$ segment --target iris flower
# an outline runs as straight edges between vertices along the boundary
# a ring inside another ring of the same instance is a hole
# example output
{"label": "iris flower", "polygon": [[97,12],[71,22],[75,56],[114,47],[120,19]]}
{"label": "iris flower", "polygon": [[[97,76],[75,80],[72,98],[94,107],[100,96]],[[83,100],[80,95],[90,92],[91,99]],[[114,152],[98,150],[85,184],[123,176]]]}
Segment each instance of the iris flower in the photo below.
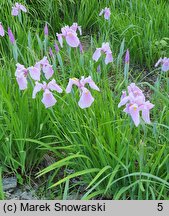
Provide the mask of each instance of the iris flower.
{"label": "iris flower", "polygon": [[28,75],[35,81],[40,81],[41,71],[42,70],[47,80],[51,78],[54,72],[52,66],[51,64],[50,66],[48,59],[47,61],[47,57],[44,57],[44,58],[35,64],[36,65],[31,67],[25,68],[25,66],[18,63],[16,65],[16,70],[15,74],[19,87],[20,90],[25,90],[27,87],[27,79]]}
{"label": "iris flower", "polygon": [[78,29],[81,35],[82,31],[81,33],[81,29],[80,25],[79,27],[77,23],[73,23],[73,25],[69,27],[70,26],[66,26],[62,28],[61,29],[61,34],[56,33],[58,34],[56,34],[61,47],[63,47],[63,39],[64,37],[67,43],[70,47],[78,47],[80,44],[80,42],[76,32],[77,32]]}
{"label": "iris flower", "polygon": [[62,93],[63,90],[62,89],[56,82],[54,79],[47,84],[46,82],[40,83],[36,81],[32,96],[33,100],[34,99],[36,98],[36,94],[42,90],[44,91],[43,94],[42,102],[45,106],[47,108],[51,107],[55,105],[57,101],[53,95],[52,91],[55,91],[59,93]]}
{"label": "iris flower", "polygon": [[105,7],[105,9],[102,9],[99,15],[100,16],[104,14],[104,18],[107,20],[109,20],[111,14],[110,9],[110,8]]}
{"label": "iris flower", "polygon": [[4,29],[1,22],[0,23],[0,36],[4,37],[5,34]]}
{"label": "iris flower", "polygon": [[45,76],[45,77],[47,80],[51,78],[54,72],[52,66],[52,64],[51,66],[46,56],[44,58],[35,64],[36,65],[28,68],[28,69],[30,73],[30,75],[32,78],[33,79],[39,81],[40,81],[41,70],[42,70]]}
{"label": "iris flower", "polygon": [[169,71],[169,58],[165,57],[164,58],[160,58],[155,65],[155,67],[159,67],[158,66],[160,63],[162,65],[161,69],[164,73],[165,72]]}
{"label": "iris flower", "polygon": [[26,13],[27,11],[26,7],[21,4],[17,3],[16,2],[14,7],[12,7],[12,15],[14,16],[18,16],[19,12],[22,11]]}
{"label": "iris flower", "polygon": [[81,79],[74,78],[70,78],[66,90],[67,93],[70,93],[72,89],[72,86],[75,85],[77,86],[80,92],[80,99],[78,103],[79,107],[83,109],[91,106],[94,101],[94,99],[91,94],[89,90],[84,86],[87,84],[89,84],[90,87],[95,90],[100,91],[100,90],[90,76],[89,76],[86,78],[85,79],[83,75],[81,78]]}
{"label": "iris flower", "polygon": [[28,70],[24,67],[25,66],[18,63],[16,64],[17,68],[15,74],[17,82],[19,86],[20,91],[21,90],[25,90],[27,87],[27,80]]}
{"label": "iris flower", "polygon": [[107,64],[113,61],[112,52],[110,48],[109,43],[102,43],[102,47],[100,48],[96,48],[96,50],[93,55],[92,57],[94,61],[95,60],[97,62],[101,56],[101,53],[104,53],[106,55],[105,60],[105,64]]}
{"label": "iris flower", "polygon": [[125,109],[123,111],[129,114],[131,117],[136,127],[140,124],[140,110],[142,113],[142,117],[144,121],[148,124],[150,124],[150,110],[155,106],[148,101],[145,101],[145,97],[143,93],[135,84],[136,83],[131,83],[128,87],[128,96],[125,90],[124,92],[123,90],[120,102],[118,105],[118,107],[120,107],[124,105],[126,105]]}

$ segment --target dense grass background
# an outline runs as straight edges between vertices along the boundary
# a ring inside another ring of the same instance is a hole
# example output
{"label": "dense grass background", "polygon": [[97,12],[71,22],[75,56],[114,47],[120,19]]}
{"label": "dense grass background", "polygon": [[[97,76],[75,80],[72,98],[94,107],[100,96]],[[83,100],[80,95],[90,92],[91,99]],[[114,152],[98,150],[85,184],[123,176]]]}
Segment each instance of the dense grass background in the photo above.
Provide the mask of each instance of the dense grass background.
{"label": "dense grass background", "polygon": [[[16,44],[12,47],[6,34],[5,38],[0,38],[0,145],[1,149],[0,156],[0,162],[3,172],[16,174],[20,183],[27,181],[27,176],[39,169],[43,169],[38,173],[39,177],[47,173],[48,180],[45,184],[53,190],[53,198],[58,197],[65,200],[72,194],[80,195],[82,199],[101,197],[112,199],[168,199],[169,177],[169,112],[168,108],[169,104],[168,94],[169,90],[168,74],[162,74],[160,70],[154,70],[153,66],[160,56],[169,56],[168,42],[169,32],[169,3],[165,1],[146,0],[138,1],[132,0],[124,1],[120,0],[110,1],[72,1],[47,0],[37,1],[22,1],[29,10],[29,14],[23,14],[19,17],[11,17],[12,1],[0,0],[0,20],[6,29],[10,26],[16,38]],[[65,90],[69,77],[78,77],[91,75],[101,90],[100,93],[92,91],[95,101],[91,108],[83,110],[78,107],[77,102],[80,94],[76,88],[71,94],[55,95],[59,102],[53,108],[46,110],[41,102],[42,95],[38,95],[37,99],[31,100],[33,83],[29,82],[29,88],[23,92],[19,91],[15,78],[15,64],[19,62],[27,67],[33,64],[47,54],[50,46],[54,50],[55,33],[60,32],[60,28],[66,24],[70,25],[74,22],[78,22],[82,26],[83,36],[80,38],[85,48],[85,52],[81,55],[79,49],[71,49],[65,45],[63,49],[50,60],[55,70],[55,79]],[[148,97],[155,106],[151,113],[152,125],[146,125],[142,122],[139,127],[135,128],[129,117],[117,108],[122,90],[126,88],[123,75],[123,63],[124,53],[129,47],[131,58],[131,69],[129,73],[130,82],[135,82],[146,92]],[[103,41],[109,42],[113,51],[114,63],[107,66],[101,61],[101,73],[97,73],[98,63],[92,62],[92,55],[95,48],[100,46]],[[104,6],[109,6],[112,13],[110,21],[106,22],[103,18],[97,15]],[[43,161],[46,154],[53,157],[56,162],[45,169],[39,168],[39,164]],[[49,38],[45,40],[43,33],[45,22],[49,22]],[[1,169],[0,171],[0,192],[1,190]]]}

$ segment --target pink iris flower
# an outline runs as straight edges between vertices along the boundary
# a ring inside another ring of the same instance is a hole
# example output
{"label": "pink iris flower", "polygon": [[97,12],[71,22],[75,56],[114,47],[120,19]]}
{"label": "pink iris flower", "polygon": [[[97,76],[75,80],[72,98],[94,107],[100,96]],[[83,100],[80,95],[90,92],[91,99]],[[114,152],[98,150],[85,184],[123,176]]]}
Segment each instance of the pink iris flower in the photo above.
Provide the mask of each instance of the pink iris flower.
{"label": "pink iris flower", "polygon": [[44,91],[43,94],[42,102],[45,106],[47,108],[51,107],[55,105],[57,101],[53,95],[52,91],[55,91],[59,93],[62,93],[63,90],[62,89],[56,82],[54,79],[47,84],[46,82],[40,83],[36,81],[32,96],[33,100],[34,99],[36,98],[36,94],[42,90]]}
{"label": "pink iris flower", "polygon": [[100,91],[100,90],[90,76],[89,76],[86,78],[85,79],[83,75],[80,80],[76,78],[71,78],[70,77],[69,82],[66,89],[66,93],[70,93],[73,85],[76,85],[78,88],[80,92],[80,99],[78,103],[79,107],[83,109],[91,106],[94,101],[94,99],[91,94],[89,90],[84,86],[87,84],[89,84],[90,87],[95,90]]}
{"label": "pink iris flower", "polygon": [[27,80],[28,70],[24,67],[25,66],[18,63],[16,64],[17,68],[15,74],[17,82],[19,86],[20,91],[21,90],[25,90],[27,87]]}
{"label": "pink iris flower", "polygon": [[27,11],[26,7],[21,4],[17,3],[16,2],[14,7],[12,7],[12,15],[14,16],[18,16],[19,12],[22,11],[26,13]]}
{"label": "pink iris flower", "polygon": [[99,15],[100,16],[102,16],[104,13],[104,18],[107,20],[109,20],[111,14],[110,9],[110,8],[105,7],[105,9],[102,9]]}
{"label": "pink iris flower", "polygon": [[70,47],[78,47],[80,44],[80,42],[76,32],[77,32],[78,29],[81,35],[82,31],[81,33],[81,29],[80,25],[79,27],[77,23],[73,23],[73,25],[69,27],[70,26],[66,26],[62,28],[61,27],[61,32],[63,33],[59,34],[58,33],[56,34],[61,47],[63,47],[63,39],[64,37],[67,43]]}
{"label": "pink iris flower", "polygon": [[1,22],[0,23],[0,36],[4,37],[5,34],[4,29]]}
{"label": "pink iris flower", "polygon": [[102,51],[104,54],[105,52],[106,57],[105,58],[105,63],[106,65],[111,62],[113,61],[112,52],[110,48],[109,43],[102,43],[102,47],[100,48],[96,48],[96,50],[93,55],[92,57],[94,61],[95,60],[97,62],[101,56]]}
{"label": "pink iris flower", "polygon": [[35,66],[30,67],[26,69],[25,66],[18,63],[15,65],[17,66],[15,74],[19,87],[20,90],[23,90],[27,88],[27,77],[29,74],[31,78],[35,81],[40,81],[41,71],[42,70],[47,80],[51,78],[54,72],[52,66],[53,65],[50,65],[48,60],[47,57],[44,57],[44,58],[35,64]]}
{"label": "pink iris flower", "polygon": [[144,121],[148,124],[150,124],[150,110],[155,106],[149,102],[145,100],[145,97],[141,89],[138,88],[135,84],[136,83],[131,83],[128,87],[128,96],[125,90],[124,92],[123,90],[120,102],[118,105],[118,107],[120,107],[124,105],[126,105],[125,109],[123,111],[129,114],[131,117],[136,127],[140,124],[140,110],[142,113],[142,117]]}
{"label": "pink iris flower", "polygon": [[41,70],[42,70],[44,74],[46,79],[48,80],[49,79],[53,76],[54,71],[48,60],[46,56],[44,58],[35,64],[36,65],[28,68],[31,78],[37,81],[40,81]]}
{"label": "pink iris flower", "polygon": [[161,70],[165,72],[169,71],[169,58],[165,57],[164,58],[160,58],[155,65],[155,67],[159,67],[158,66],[160,63],[162,65]]}

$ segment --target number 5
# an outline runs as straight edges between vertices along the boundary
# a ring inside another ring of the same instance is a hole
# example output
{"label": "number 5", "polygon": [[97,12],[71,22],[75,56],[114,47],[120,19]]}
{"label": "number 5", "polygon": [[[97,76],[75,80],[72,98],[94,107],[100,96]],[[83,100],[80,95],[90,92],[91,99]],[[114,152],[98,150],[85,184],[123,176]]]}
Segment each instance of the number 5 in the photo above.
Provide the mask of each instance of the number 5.
{"label": "number 5", "polygon": [[157,211],[158,209],[158,211],[162,211],[163,209],[163,203],[158,203]]}

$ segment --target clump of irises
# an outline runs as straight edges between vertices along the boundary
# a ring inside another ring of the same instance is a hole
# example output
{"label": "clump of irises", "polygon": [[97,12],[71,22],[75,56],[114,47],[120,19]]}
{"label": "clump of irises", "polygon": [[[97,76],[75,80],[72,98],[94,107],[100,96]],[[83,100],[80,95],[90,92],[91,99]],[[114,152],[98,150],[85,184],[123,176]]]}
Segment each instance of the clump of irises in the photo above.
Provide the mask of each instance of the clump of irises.
{"label": "clump of irises", "polygon": [[[28,85],[28,79],[32,79],[35,83],[34,89],[33,91],[32,98],[35,99],[38,92],[43,91],[43,96],[42,100],[41,100],[45,107],[47,108],[51,107],[55,105],[57,101],[54,96],[52,92],[55,91],[59,93],[63,92],[62,88],[57,84],[55,79],[53,79],[47,83],[45,82],[47,81],[38,82],[41,80],[41,76],[48,80],[53,76],[54,72],[52,65],[49,62],[46,56],[44,58],[39,61],[33,66],[26,68],[25,67],[25,66],[18,63],[16,65],[16,69],[15,74],[18,85],[20,90],[24,90],[27,89]],[[84,86],[88,83],[90,87],[95,90],[100,91],[100,90],[90,76],[86,78],[82,76],[80,80],[76,78],[71,78],[66,89],[66,93],[70,93],[73,85],[77,86],[80,92],[80,99],[78,103],[79,107],[83,109],[91,106],[94,101],[94,99],[91,94],[89,90]]]}
{"label": "clump of irises", "polygon": [[[55,105],[57,101],[53,93],[56,92],[61,94],[63,90],[61,86],[57,84],[56,80],[53,78],[54,72],[53,67],[45,55],[41,60],[35,63],[34,65],[27,68],[26,69],[24,65],[17,63],[16,66],[15,76],[20,90],[24,90],[28,88],[28,80],[32,83],[34,87],[33,89],[32,98],[35,99],[37,94],[42,91],[43,95],[41,100],[45,107],[49,108]],[[127,91],[123,91],[118,107],[126,106],[123,111],[129,115],[133,121],[136,127],[140,124],[141,120],[140,113],[145,123],[150,124],[150,111],[154,106],[153,104],[146,100],[143,92],[135,83],[131,83],[127,88]],[[90,91],[86,86],[87,84],[92,90],[100,91],[99,87],[95,83],[91,76],[86,77],[82,76],[81,78],[69,78],[68,84],[66,88],[66,93],[71,93],[72,89],[74,85],[78,88],[80,96],[78,103],[79,107],[83,109],[90,107],[93,103],[94,99]],[[73,25],[69,26],[67,25],[61,28],[61,33],[56,33],[57,38],[61,48],[63,47],[64,39],[68,45],[73,48],[79,47],[81,54],[83,51],[83,47],[79,39],[78,34],[82,35],[82,31],[81,27],[77,23],[73,23]],[[101,47],[97,48],[96,49],[91,58],[96,62],[100,60],[102,53],[105,57],[104,61],[106,65],[113,62],[113,58],[112,53],[110,46],[108,42],[104,42]],[[12,16],[18,16],[22,12],[26,13],[27,11],[26,7],[16,2],[12,9]],[[155,66],[156,68],[160,63],[162,71],[169,71],[169,58],[164,57],[159,59]],[[111,13],[110,8],[106,8],[102,9],[98,16],[104,15],[104,19],[109,20]],[[10,28],[8,28],[8,35],[10,40],[12,44],[16,41]],[[125,57],[125,65],[129,65],[129,50],[127,50]],[[0,21],[0,36],[3,37],[5,33],[2,23]],[[48,25],[46,22],[44,29],[44,35],[48,37]],[[59,48],[56,41],[55,42],[54,47],[57,54],[59,52]],[[49,52],[50,56],[54,57],[52,50],[50,47]],[[100,64],[98,68],[100,72]]]}
{"label": "clump of irises", "polygon": [[145,97],[141,89],[134,84],[136,83],[131,83],[128,87],[128,95],[126,91],[123,91],[122,94],[120,102],[118,105],[118,107],[124,106],[125,104],[125,108],[123,111],[131,116],[132,119],[136,127],[140,124],[140,112],[142,112],[142,119],[148,124],[150,124],[150,111],[154,106],[153,104],[148,101],[146,101]]}

